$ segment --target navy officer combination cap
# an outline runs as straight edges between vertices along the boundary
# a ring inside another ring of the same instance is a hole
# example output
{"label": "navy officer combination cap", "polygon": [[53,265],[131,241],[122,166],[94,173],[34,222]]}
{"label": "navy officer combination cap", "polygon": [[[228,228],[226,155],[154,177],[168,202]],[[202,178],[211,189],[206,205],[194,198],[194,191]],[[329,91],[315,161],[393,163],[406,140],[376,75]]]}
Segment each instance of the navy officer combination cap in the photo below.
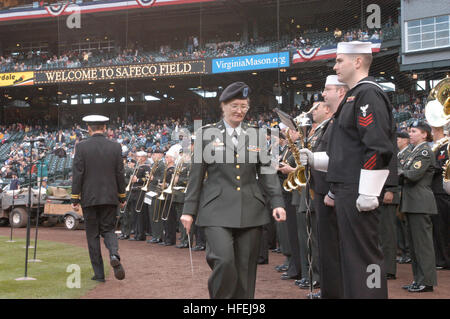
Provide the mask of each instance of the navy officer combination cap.
{"label": "navy officer combination cap", "polygon": [[246,99],[250,96],[251,91],[248,85],[243,82],[234,82],[225,88],[219,98],[219,102],[225,102],[229,101],[233,99]]}
{"label": "navy officer combination cap", "polygon": [[411,123],[410,127],[413,128],[417,128],[429,133],[431,133],[431,126],[429,125],[425,122],[421,120],[415,120]]}
{"label": "navy officer combination cap", "polygon": [[106,125],[109,120],[109,118],[101,115],[90,115],[83,117],[83,119],[82,120],[88,124],[86,125]]}

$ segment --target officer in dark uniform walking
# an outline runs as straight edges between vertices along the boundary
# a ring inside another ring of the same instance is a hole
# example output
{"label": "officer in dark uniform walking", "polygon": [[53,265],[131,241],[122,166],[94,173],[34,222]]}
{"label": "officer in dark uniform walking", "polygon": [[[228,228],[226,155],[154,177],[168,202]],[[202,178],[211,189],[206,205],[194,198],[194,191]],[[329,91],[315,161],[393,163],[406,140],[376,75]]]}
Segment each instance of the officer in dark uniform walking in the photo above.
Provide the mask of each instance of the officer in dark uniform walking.
{"label": "officer in dark uniform walking", "polygon": [[278,222],[286,219],[280,183],[271,164],[270,157],[266,148],[266,133],[262,138],[257,130],[242,122],[249,108],[249,88],[244,82],[235,82],[227,87],[222,93],[219,99],[223,113],[223,120],[215,124],[206,126],[197,131],[194,149],[194,157],[181,221],[189,233],[193,220],[193,216],[197,217],[196,224],[205,227],[207,247],[206,258],[212,272],[208,282],[210,298],[254,298],[257,262],[263,225],[269,223],[269,215],[266,210],[264,197],[259,185],[263,186],[270,199],[274,217]]}
{"label": "officer in dark uniform walking", "polygon": [[432,142],[430,126],[422,121],[417,120],[413,122],[410,133],[410,141],[414,148],[406,159],[404,164],[399,173],[402,185],[401,212],[405,213],[407,223],[414,280],[412,283],[403,287],[410,292],[426,292],[433,291],[433,286],[437,286],[437,280],[435,256],[433,242],[431,215],[437,214],[437,209],[431,186],[435,168],[435,158],[430,147],[427,142]]}
{"label": "officer in dark uniform walking", "polygon": [[335,197],[335,204],[339,231],[340,253],[344,290],[344,298],[387,298],[387,283],[383,267],[383,255],[379,246],[378,227],[379,219],[375,209],[379,206],[379,197],[389,173],[397,175],[396,171],[390,171],[388,167],[395,149],[395,124],[389,99],[372,77],[367,77],[372,60],[371,42],[352,41],[338,43],[336,63],[334,67],[340,81],[347,84],[350,88],[333,117],[333,124],[326,152],[312,152],[306,149],[301,150],[302,161],[310,164],[313,169],[327,171],[326,179],[331,185],[331,190]]}
{"label": "officer in dark uniform walking", "polygon": [[147,159],[147,153],[143,151],[139,151],[136,153],[137,159],[136,165],[140,165],[134,177],[132,177],[132,184],[129,208],[131,210],[132,216],[134,216],[133,220],[135,221],[135,233],[134,238],[130,238],[129,240],[134,241],[145,241],[146,237],[145,233],[147,228],[147,216],[142,201],[144,201],[145,195],[144,191],[142,191],[142,187],[146,184],[150,171],[150,167],[145,163]]}
{"label": "officer in dark uniform walking", "polygon": [[91,137],[81,142],[76,145],[73,167],[72,193],[71,198],[73,210],[78,211],[81,205],[85,222],[86,233],[90,258],[94,273],[92,279],[103,282],[105,281],[103,261],[101,254],[100,241],[100,235],[104,238],[105,245],[109,251],[110,263],[114,270],[115,277],[120,280],[124,279],[125,272],[120,262],[120,257],[118,251],[118,241],[115,231],[116,211],[119,203],[122,208],[125,204],[125,191],[124,168],[120,144],[108,140],[105,136],[107,117],[96,115],[90,115],[82,119],[87,123],[89,133]]}

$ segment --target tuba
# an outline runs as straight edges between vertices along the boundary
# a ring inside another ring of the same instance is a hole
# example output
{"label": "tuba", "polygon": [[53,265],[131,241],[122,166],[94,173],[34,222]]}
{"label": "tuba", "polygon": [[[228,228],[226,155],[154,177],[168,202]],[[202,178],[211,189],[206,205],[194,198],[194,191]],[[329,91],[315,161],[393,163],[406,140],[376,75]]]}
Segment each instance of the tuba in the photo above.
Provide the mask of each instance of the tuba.
{"label": "tuba", "polygon": [[[429,124],[434,127],[442,127],[450,123],[450,78],[446,77],[437,84],[431,91],[428,97],[428,101],[425,110],[425,116]],[[447,194],[450,194],[450,158],[445,164],[443,168],[443,187]],[[448,155],[450,157],[450,145],[447,149]]]}

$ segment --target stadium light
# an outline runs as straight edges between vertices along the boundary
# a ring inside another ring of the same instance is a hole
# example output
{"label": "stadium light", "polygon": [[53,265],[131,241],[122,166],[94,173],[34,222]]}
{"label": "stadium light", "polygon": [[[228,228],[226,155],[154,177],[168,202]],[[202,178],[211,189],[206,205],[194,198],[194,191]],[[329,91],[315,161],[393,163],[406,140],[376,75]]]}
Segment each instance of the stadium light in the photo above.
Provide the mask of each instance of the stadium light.
{"label": "stadium light", "polygon": [[145,101],[160,101],[160,98],[154,97],[156,96],[149,95],[145,95],[144,98]]}

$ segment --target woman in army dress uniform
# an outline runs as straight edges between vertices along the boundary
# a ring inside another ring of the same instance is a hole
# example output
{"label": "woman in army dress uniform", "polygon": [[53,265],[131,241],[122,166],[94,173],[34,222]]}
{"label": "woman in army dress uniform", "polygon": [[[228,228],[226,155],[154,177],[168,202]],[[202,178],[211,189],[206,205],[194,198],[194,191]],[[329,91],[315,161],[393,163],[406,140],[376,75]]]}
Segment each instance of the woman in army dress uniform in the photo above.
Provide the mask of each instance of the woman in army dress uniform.
{"label": "woman in army dress uniform", "polygon": [[430,215],[437,213],[436,203],[431,188],[431,184],[434,172],[434,164],[435,160],[431,149],[427,142],[432,141],[430,126],[420,121],[415,121],[412,125],[410,133],[410,141],[414,148],[406,158],[402,167],[399,171],[400,181],[403,185],[400,211],[405,213],[407,223],[414,280],[412,284],[402,287],[410,292],[424,292],[433,291],[433,286],[437,286],[437,280],[435,264],[435,257],[433,244],[432,225]]}

